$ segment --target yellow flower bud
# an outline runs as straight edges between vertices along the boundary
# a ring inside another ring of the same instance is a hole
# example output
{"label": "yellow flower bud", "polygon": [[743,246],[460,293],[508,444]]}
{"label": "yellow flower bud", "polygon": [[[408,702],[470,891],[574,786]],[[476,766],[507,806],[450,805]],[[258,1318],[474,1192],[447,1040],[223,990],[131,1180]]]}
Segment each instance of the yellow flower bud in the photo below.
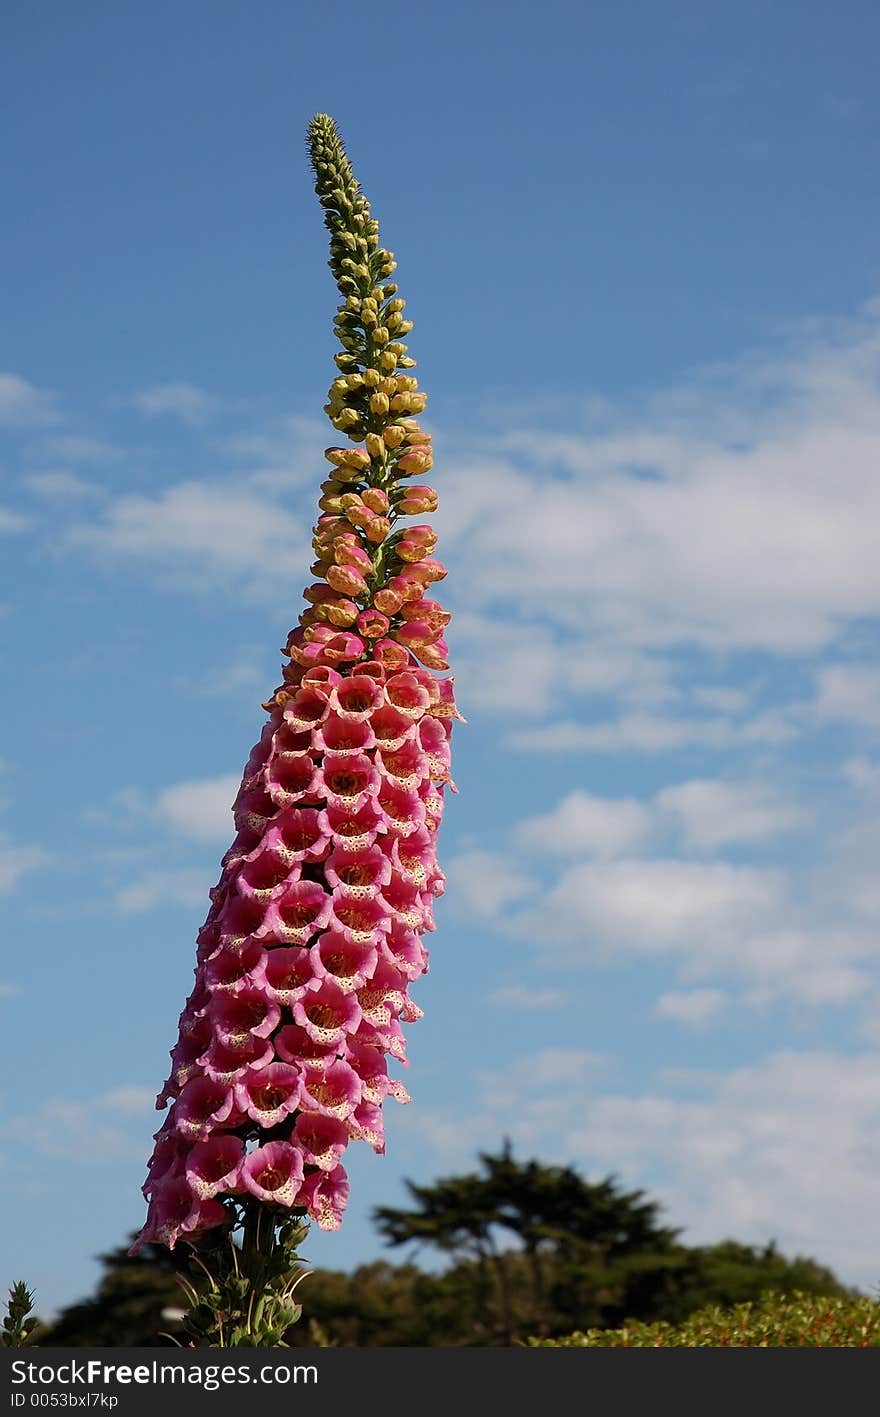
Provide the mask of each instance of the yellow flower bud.
{"label": "yellow flower bud", "polygon": [[340,514],[344,510],[342,504],[342,499],[337,495],[323,494],[317,503],[321,510],[336,514]]}
{"label": "yellow flower bud", "polygon": [[387,494],[384,490],[374,487],[367,487],[362,494],[362,502],[376,514],[384,515],[389,510],[389,499]]}
{"label": "yellow flower bud", "polygon": [[340,431],[345,431],[359,425],[360,421],[360,417],[356,410],[349,407],[343,407],[338,414],[334,414],[332,420],[334,426]]}
{"label": "yellow flower bud", "polygon": [[365,368],[363,376],[363,381],[366,386],[371,389],[376,389],[379,385],[381,381],[381,376],[378,370],[372,367]]}
{"label": "yellow flower bud", "polygon": [[370,456],[373,461],[381,461],[386,456],[386,450],[384,442],[381,436],[375,433],[367,433],[365,440],[366,448]]}
{"label": "yellow flower bud", "polygon": [[370,466],[370,457],[363,448],[346,448],[332,447],[325,449],[325,458],[337,467],[363,471]]}
{"label": "yellow flower bud", "polygon": [[380,386],[381,391],[388,395],[389,399],[397,391],[397,380],[393,377],[386,377],[382,379]]}
{"label": "yellow flower bud", "polygon": [[361,503],[346,510],[346,517],[350,525],[366,530],[371,522],[375,519],[375,514],[363,504]]}
{"label": "yellow flower bud", "polygon": [[391,523],[387,518],[380,516],[374,516],[369,522],[364,529],[365,535],[370,542],[377,545],[383,541],[388,535],[391,529]]}
{"label": "yellow flower bud", "polygon": [[377,391],[372,394],[369,402],[370,410],[375,416],[380,417],[387,415],[390,405],[390,401],[387,394]]}
{"label": "yellow flower bud", "polygon": [[372,332],[372,337],[374,344],[382,346],[388,343],[390,336],[387,326],[377,326]]}
{"label": "yellow flower bud", "polygon": [[339,601],[333,602],[321,607],[325,612],[325,620],[338,628],[346,628],[354,624],[359,613],[359,607],[353,602],[347,599],[340,599]]}
{"label": "yellow flower bud", "polygon": [[384,429],[383,436],[383,440],[387,448],[392,451],[401,446],[406,437],[406,430],[398,424],[391,424]]}
{"label": "yellow flower bud", "polygon": [[380,355],[379,362],[382,369],[391,372],[396,368],[398,360],[397,354],[391,350],[386,348]]}

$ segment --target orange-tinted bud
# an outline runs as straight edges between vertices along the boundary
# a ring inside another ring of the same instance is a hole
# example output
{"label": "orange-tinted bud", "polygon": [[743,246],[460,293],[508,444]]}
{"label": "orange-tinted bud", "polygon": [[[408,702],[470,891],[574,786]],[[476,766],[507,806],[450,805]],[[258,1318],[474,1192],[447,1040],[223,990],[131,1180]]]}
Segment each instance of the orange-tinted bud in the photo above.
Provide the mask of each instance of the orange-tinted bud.
{"label": "orange-tinted bud", "polygon": [[444,670],[449,668],[449,663],[446,657],[448,653],[448,646],[441,638],[436,643],[414,647],[413,651],[422,664],[431,669],[438,670]]}
{"label": "orange-tinted bud", "polygon": [[387,493],[379,487],[367,487],[361,495],[363,503],[374,512],[380,515],[386,514],[389,509],[389,499]]}
{"label": "orange-tinted bud", "polygon": [[449,623],[451,619],[451,614],[435,601],[421,599],[416,601],[411,601],[403,606],[401,612],[403,619],[408,622],[422,622],[427,625],[431,632],[439,634]]}
{"label": "orange-tinted bud", "polygon": [[303,593],[304,599],[314,605],[322,603],[333,598],[333,592],[327,584],[322,582],[318,582],[306,588]]}
{"label": "orange-tinted bud", "polygon": [[367,608],[358,614],[356,624],[357,631],[367,639],[378,639],[385,635],[389,627],[389,618],[377,609]]}
{"label": "orange-tinted bud", "polygon": [[394,615],[399,611],[403,603],[403,598],[400,593],[389,585],[376,592],[373,597],[374,605],[381,611],[387,615]]}
{"label": "orange-tinted bud", "polygon": [[335,590],[344,595],[361,597],[368,594],[368,586],[362,573],[355,566],[345,566],[331,565],[327,572],[327,579],[330,586]]}
{"label": "orange-tinted bud", "polygon": [[411,446],[399,457],[396,466],[398,471],[406,476],[417,475],[428,471],[433,463],[433,452],[431,446],[427,445]]}
{"label": "orange-tinted bud", "polygon": [[335,466],[364,472],[370,465],[370,458],[365,449],[356,447],[352,448],[344,448],[333,447],[325,449],[325,458]]}
{"label": "orange-tinted bud", "polygon": [[386,446],[389,450],[393,451],[400,447],[406,439],[406,430],[398,424],[391,424],[384,429],[383,434],[383,440]]}
{"label": "orange-tinted bud", "polygon": [[339,628],[348,628],[356,622],[359,614],[359,607],[349,599],[340,599],[323,607],[329,623]]}
{"label": "orange-tinted bud", "polygon": [[334,563],[339,566],[353,566],[363,574],[369,574],[372,569],[372,562],[368,554],[362,547],[353,533],[349,538],[345,536],[337,538],[334,544]]}
{"label": "orange-tinted bud", "polygon": [[405,418],[400,421],[402,426],[405,430],[406,441],[410,446],[414,446],[430,444],[432,438],[431,434],[422,429],[415,419]]}
{"label": "orange-tinted bud", "polygon": [[403,669],[410,663],[409,654],[401,645],[390,639],[383,639],[376,642],[373,652],[375,657],[390,674]]}
{"label": "orange-tinted bud", "polygon": [[417,573],[426,585],[444,579],[447,574],[447,569],[443,563],[433,557],[427,557],[418,564]]}
{"label": "orange-tinted bud", "polygon": [[415,515],[435,512],[439,502],[438,492],[433,488],[426,485],[414,485],[405,489],[404,493],[398,504],[398,509],[402,515]]}
{"label": "orange-tinted bud", "polygon": [[388,582],[388,588],[399,594],[403,603],[420,600],[423,596],[424,584],[414,573],[414,567],[406,567]]}
{"label": "orange-tinted bud", "polygon": [[391,523],[387,518],[380,516],[374,516],[364,529],[367,539],[373,544],[378,545],[388,536],[391,530]]}
{"label": "orange-tinted bud", "polygon": [[357,504],[354,504],[347,509],[346,514],[347,519],[351,526],[358,527],[366,529],[375,518],[375,514],[360,499]]}

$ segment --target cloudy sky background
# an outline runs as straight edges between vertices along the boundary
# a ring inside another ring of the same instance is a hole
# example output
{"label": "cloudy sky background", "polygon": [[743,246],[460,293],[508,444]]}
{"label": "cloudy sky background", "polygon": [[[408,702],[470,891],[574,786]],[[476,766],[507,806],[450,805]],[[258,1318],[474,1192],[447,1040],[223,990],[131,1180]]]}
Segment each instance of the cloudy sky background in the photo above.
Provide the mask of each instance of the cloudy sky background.
{"label": "cloudy sky background", "polygon": [[387,1157],[351,1154],[352,1203],[342,1232],[309,1240],[311,1261],[341,1268],[379,1254],[369,1209],[403,1199],[402,1181],[452,1173],[510,1135],[518,1151],[647,1188],[693,1244],[731,1237],[813,1255],[871,1293],[880,1283],[873,1233],[880,1175],[880,754],[880,279],[875,6],[865,3],[562,3],[411,6],[388,0],[379,32],[361,6],[85,3],[10,6],[1,82],[16,141],[4,156],[3,315],[0,339],[0,632],[4,673],[0,839],[0,1095],[1,1281],[36,1284],[43,1313],[91,1289],[96,1256],[141,1223],[140,1182],[209,888],[231,834],[230,804],[308,574],[308,541],[327,428],[320,411],[332,373],[334,293],[301,134],[316,109],[336,116],[399,270],[436,443],[454,671],[467,726],[456,730],[456,780],[442,836],[448,879],[405,1078],[414,1104],[389,1108]]}

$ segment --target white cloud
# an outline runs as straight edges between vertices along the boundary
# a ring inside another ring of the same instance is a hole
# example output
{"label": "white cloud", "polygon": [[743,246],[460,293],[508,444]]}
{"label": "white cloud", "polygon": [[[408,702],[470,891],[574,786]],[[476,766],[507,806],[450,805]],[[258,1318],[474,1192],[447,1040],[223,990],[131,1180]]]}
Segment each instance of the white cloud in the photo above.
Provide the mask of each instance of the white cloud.
{"label": "white cloud", "polygon": [[[850,903],[841,915],[828,884],[820,878],[802,899],[787,871],[715,862],[652,858],[586,862],[569,866],[541,896],[540,907],[531,904],[501,921],[504,930],[533,943],[543,967],[577,967],[642,955],[671,956],[686,980],[739,979],[748,986],[740,1002],[761,1010],[781,1000],[812,1006],[836,1006],[869,1000],[873,980],[868,967],[877,963],[877,933],[858,922]],[[861,906],[876,905],[876,893]]]}
{"label": "white cloud", "polygon": [[140,1126],[138,1136],[132,1136],[123,1128],[126,1121],[150,1114],[156,1091],[139,1086],[123,1084],[84,1101],[58,1097],[50,1098],[30,1109],[27,1114],[0,1119],[0,1135],[16,1146],[18,1156],[27,1159],[28,1153],[92,1165],[117,1162],[144,1161],[144,1127]]}
{"label": "white cloud", "polygon": [[526,874],[506,857],[490,851],[474,850],[452,858],[445,866],[450,903],[459,913],[475,915],[483,919],[492,919],[507,906],[528,895],[533,888],[533,884]]}
{"label": "white cloud", "polygon": [[458,698],[471,709],[483,709],[518,718],[541,715],[576,698],[611,695],[625,703],[657,703],[673,695],[669,681],[670,665],[661,656],[645,653],[594,637],[575,636],[549,623],[517,622],[480,616],[467,607],[455,608],[450,634],[454,657]]}
{"label": "white cloud", "polygon": [[521,847],[562,856],[581,855],[608,857],[620,855],[637,846],[644,840],[652,826],[652,814],[645,804],[630,798],[613,799],[596,796],[581,790],[568,794],[550,814],[528,818],[518,824],[514,832],[514,841]]}
{"label": "white cloud", "polygon": [[261,665],[261,660],[249,646],[238,650],[230,649],[224,657],[213,665],[201,668],[197,679],[190,675],[179,675],[173,680],[175,689],[187,696],[215,700],[221,698],[247,699],[251,702],[261,702],[269,691],[268,681],[271,676],[274,686],[277,663]]}
{"label": "white cloud", "polygon": [[534,613],[611,638],[627,646],[695,645],[713,649],[759,649],[784,653],[812,652],[833,642],[843,624],[880,614],[880,571],[872,532],[880,517],[880,483],[875,475],[880,444],[878,310],[872,309],[842,332],[803,341],[786,356],[729,369],[711,385],[667,393],[617,428],[562,436],[549,432],[509,433],[498,439],[495,458],[464,459],[447,473],[439,519],[467,573],[471,604]]}
{"label": "white cloud", "polygon": [[182,868],[153,871],[118,892],[115,899],[116,908],[123,913],[140,913],[156,907],[179,906],[189,907],[208,901],[208,883],[203,872]]}
{"label": "white cloud", "polygon": [[189,423],[200,423],[216,409],[217,401],[204,391],[187,382],[174,382],[150,387],[136,394],[133,401],[141,410],[151,415],[173,414]]}
{"label": "white cloud", "polygon": [[70,434],[62,436],[57,436],[44,440],[41,445],[42,454],[58,461],[76,464],[98,464],[112,461],[121,455],[120,449],[105,441],[94,437],[85,435]]}
{"label": "white cloud", "polygon": [[28,524],[27,518],[9,509],[0,506],[0,533],[16,533],[25,529]]}
{"label": "white cloud", "polygon": [[14,846],[0,842],[0,892],[10,892],[26,872],[38,869],[52,861],[50,854],[38,846]]}
{"label": "white cloud", "polygon": [[568,1150],[618,1169],[632,1182],[663,1178],[650,1188],[664,1199],[673,1222],[689,1221],[686,1241],[703,1244],[729,1236],[756,1244],[776,1239],[784,1252],[812,1255],[836,1268],[846,1280],[875,1289],[878,1281],[877,1257],[865,1243],[876,1209],[876,1180],[880,1159],[880,1053],[843,1057],[827,1052],[786,1051],[718,1076],[705,1084],[706,1099],[683,1099],[651,1093],[633,1097],[596,1097],[585,1107],[583,1119],[563,1140]]}
{"label": "white cloud", "polygon": [[174,785],[162,791],[158,797],[157,808],[160,817],[177,832],[198,842],[227,843],[234,834],[231,806],[241,783],[238,776],[224,776],[220,778],[189,781]]}
{"label": "white cloud", "polygon": [[578,1087],[605,1069],[608,1060],[604,1055],[577,1048],[550,1047],[522,1057],[503,1069],[481,1071],[476,1074],[479,1101],[491,1109],[514,1106],[518,1099],[551,1091],[560,1087]]}
{"label": "white cloud", "polygon": [[520,928],[537,929],[539,914],[545,938],[586,948],[597,942],[647,953],[681,950],[697,953],[740,949],[743,932],[774,920],[785,900],[785,879],[781,872],[754,867],[675,860],[652,859],[581,863],[567,868],[550,891],[543,894],[540,912],[523,918]]}
{"label": "white cloud", "polygon": [[817,712],[821,719],[848,721],[874,728],[880,727],[880,669],[868,666],[850,664],[827,666],[818,672],[818,685]]}
{"label": "white cloud", "polygon": [[9,372],[0,372],[0,424],[15,427],[38,427],[56,423],[61,420],[56,408],[54,395],[40,389],[19,376]]}
{"label": "white cloud", "polygon": [[798,732],[789,711],[782,709],[756,715],[740,723],[721,716],[703,718],[640,713],[624,714],[612,720],[589,723],[571,721],[512,732],[507,740],[513,747],[529,751],[554,752],[627,752],[660,753],[691,747],[715,748],[763,743],[773,745],[783,743]]}
{"label": "white cloud", "polygon": [[725,1005],[727,997],[723,991],[711,988],[704,988],[678,992],[674,991],[667,992],[660,996],[656,1002],[654,1011],[657,1017],[671,1020],[696,1028],[704,1027],[717,1017]]}
{"label": "white cloud", "polygon": [[95,494],[98,490],[95,485],[66,470],[50,470],[39,473],[30,474],[24,478],[25,485],[32,494],[48,501],[75,501]]}
{"label": "white cloud", "polygon": [[880,1154],[880,1052],[844,1057],[829,1051],[781,1051],[726,1072],[680,1070],[666,1085],[629,1093],[605,1085],[601,1058],[575,1049],[510,1060],[507,1066],[466,1079],[462,1096],[445,1108],[408,1108],[394,1124],[399,1140],[410,1145],[428,1175],[427,1150],[445,1170],[472,1163],[472,1152],[509,1135],[520,1156],[539,1155],[545,1162],[576,1163],[589,1180],[610,1172],[662,1201],[666,1223],[686,1227],[682,1238],[688,1244],[711,1244],[729,1238],[761,1246],[775,1239],[783,1253],[809,1255],[832,1267],[845,1282],[875,1290],[878,1282],[877,1255],[864,1242],[873,1225]]}
{"label": "white cloud", "polygon": [[876,763],[864,758],[853,758],[844,762],[842,771],[844,778],[850,785],[870,795],[880,793],[880,763]]}
{"label": "white cloud", "polygon": [[686,848],[708,853],[723,845],[763,840],[802,826],[810,820],[806,811],[785,800],[779,792],[764,784],[726,782],[710,779],[696,779],[662,790],[655,799],[657,806],[679,820]]}
{"label": "white cloud", "polygon": [[297,584],[302,578],[309,559],[305,528],[278,504],[238,486],[205,481],[176,484],[154,497],[126,495],[108,504],[99,520],[71,528],[70,542],[92,548],[96,552],[152,563],[195,589],[203,588],[207,580],[235,592],[244,583],[247,588],[267,592],[280,583]]}

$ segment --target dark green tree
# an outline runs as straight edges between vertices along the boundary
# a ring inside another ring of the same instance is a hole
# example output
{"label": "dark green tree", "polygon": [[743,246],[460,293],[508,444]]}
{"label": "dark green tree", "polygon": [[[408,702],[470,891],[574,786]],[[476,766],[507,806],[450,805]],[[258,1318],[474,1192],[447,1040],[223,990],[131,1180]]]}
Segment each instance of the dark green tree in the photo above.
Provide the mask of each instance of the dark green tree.
{"label": "dark green tree", "polygon": [[[573,1168],[516,1160],[508,1141],[498,1154],[480,1153],[481,1172],[442,1178],[428,1186],[405,1182],[416,1207],[409,1209],[379,1207],[372,1216],[389,1245],[428,1244],[460,1260],[473,1259],[481,1309],[491,1317],[496,1342],[511,1343],[518,1335],[523,1320],[534,1333],[553,1332],[575,1312],[589,1311],[593,1322],[601,1322],[605,1310],[618,1296],[623,1270],[618,1262],[631,1254],[665,1256],[673,1250],[678,1232],[659,1223],[659,1204],[646,1199],[643,1190],[623,1191],[613,1176],[589,1184]],[[525,1305],[523,1287],[529,1290]]]}
{"label": "dark green tree", "polygon": [[180,1323],[169,1317],[168,1312],[179,1312],[183,1306],[183,1295],[175,1276],[185,1266],[185,1257],[158,1245],[146,1244],[138,1256],[131,1256],[125,1246],[98,1257],[105,1268],[95,1294],[68,1307],[59,1316],[42,1342],[56,1346],[171,1346],[171,1339],[160,1337],[161,1331],[181,1333]]}

